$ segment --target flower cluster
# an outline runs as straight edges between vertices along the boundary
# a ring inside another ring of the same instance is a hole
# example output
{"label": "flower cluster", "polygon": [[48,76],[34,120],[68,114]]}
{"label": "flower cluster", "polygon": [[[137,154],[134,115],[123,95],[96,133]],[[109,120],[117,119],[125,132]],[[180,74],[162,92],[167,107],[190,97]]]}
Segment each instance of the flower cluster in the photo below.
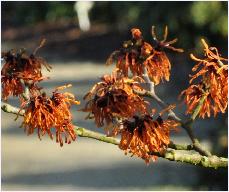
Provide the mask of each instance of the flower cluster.
{"label": "flower cluster", "polygon": [[156,45],[154,46],[147,42],[143,39],[141,31],[135,27],[131,31],[132,35],[132,39],[124,42],[122,48],[118,50],[113,52],[107,60],[107,64],[112,64],[115,60],[117,69],[121,71],[124,76],[128,76],[129,69],[134,75],[141,76],[144,74],[144,69],[146,69],[149,77],[156,85],[165,79],[165,80],[169,82],[171,65],[169,60],[165,53],[164,48],[170,49],[179,52],[183,52],[183,49],[176,49],[170,45],[174,43],[178,40],[176,39],[166,42],[168,30],[166,26],[164,37],[162,41],[157,40],[154,27],[153,26],[152,31],[153,39]]}
{"label": "flower cluster", "polygon": [[27,55],[28,54],[24,51],[26,50],[20,50],[17,54],[15,51],[11,50],[12,51],[4,52],[2,54],[2,58],[4,59],[5,63],[1,71],[2,93],[2,97],[5,101],[11,95],[15,96],[19,96],[23,93],[24,89],[24,85],[28,86],[31,93],[34,94],[35,92],[40,90],[40,88],[35,84],[38,82],[44,79],[44,78],[41,72],[42,66],[46,67],[47,70],[50,70],[52,68],[43,59],[35,56],[35,54]]}
{"label": "flower cluster", "polygon": [[45,79],[41,72],[43,65],[50,72],[51,66],[47,64],[43,58],[37,57],[35,55],[38,50],[44,45],[46,39],[43,39],[40,44],[30,56],[22,48],[18,53],[12,50],[1,54],[5,62],[1,71],[2,89],[2,97],[5,101],[11,95],[19,97],[21,104],[21,110],[25,110],[22,126],[27,134],[29,135],[37,131],[38,136],[41,140],[41,136],[48,134],[51,139],[53,139],[53,134],[52,129],[54,129],[56,134],[56,142],[63,146],[63,136],[66,143],[70,143],[76,139],[76,135],[72,121],[72,115],[70,111],[71,104],[79,104],[79,101],[76,101],[74,95],[67,92],[63,93],[57,92],[71,86],[70,84],[56,88],[51,97],[48,97],[45,92],[41,93],[42,88],[38,86],[39,82]]}
{"label": "flower cluster", "polygon": [[[120,49],[113,52],[107,60],[108,65],[114,62],[116,63],[116,67],[112,75],[104,75],[101,79],[102,81],[94,85],[90,92],[86,94],[84,98],[87,102],[85,108],[81,110],[89,113],[88,118],[94,118],[98,128],[106,125],[105,129],[108,135],[113,136],[120,135],[121,137],[120,149],[142,158],[148,163],[152,159],[156,160],[156,156],[150,153],[161,153],[165,149],[166,149],[170,141],[169,137],[170,131],[178,125],[173,121],[169,120],[163,120],[160,118],[153,120],[149,112],[149,106],[142,96],[141,93],[145,91],[141,85],[145,81],[142,79],[146,74],[154,84],[158,84],[165,79],[168,81],[170,76],[171,64],[164,50],[164,48],[179,52],[183,52],[183,49],[177,49],[170,46],[178,40],[176,39],[166,42],[168,31],[166,26],[164,37],[162,41],[157,40],[154,27],[153,26],[152,31],[154,46],[143,40],[142,32],[136,28],[131,29],[132,38],[131,40],[125,41]],[[133,76],[129,79],[129,72],[131,72]]]}
{"label": "flower cluster", "polygon": [[101,79],[102,81],[94,85],[90,92],[85,95],[84,99],[88,101],[83,111],[86,112],[90,112],[88,118],[95,118],[96,125],[101,128],[104,124],[104,121],[108,125],[112,123],[117,118],[131,118],[134,114],[139,113],[146,113],[147,109],[147,103],[139,96],[133,90],[141,90],[140,84],[136,81],[134,79],[130,79],[126,77],[121,76],[116,73],[111,74],[113,75],[104,75]]}
{"label": "flower cluster", "polygon": [[[199,114],[200,117],[204,118],[206,115],[210,118],[212,111],[215,117],[219,112],[225,113],[228,103],[228,64],[224,64],[223,62],[228,60],[219,55],[217,48],[213,47],[209,47],[206,42],[202,38],[202,42],[204,46],[205,58],[201,59],[197,58],[191,53],[191,57],[193,60],[199,62],[193,67],[192,71],[197,73],[191,77],[190,82],[190,86],[180,94],[185,96],[185,102],[188,107],[186,113],[191,114],[200,103],[200,101],[202,102]],[[197,82],[196,84],[192,84],[195,79]]]}
{"label": "flower cluster", "polygon": [[[109,136],[114,136],[121,135],[121,141],[119,145],[120,149],[124,150],[126,154],[129,152],[134,155],[144,159],[147,164],[151,159],[156,160],[156,154],[161,153],[165,150],[170,142],[170,131],[179,125],[174,121],[170,120],[164,120],[160,117],[154,120],[148,111],[147,102],[137,94],[143,90],[139,82],[142,79],[138,77],[131,79],[124,77],[118,73],[114,73],[111,75],[104,75],[101,82],[97,83],[85,97],[83,98],[87,100],[86,107],[82,110],[89,113],[88,118],[94,118],[98,128],[106,124],[105,130]],[[169,106],[169,108],[164,109],[160,114],[168,110],[173,106]]]}
{"label": "flower cluster", "polygon": [[164,120],[159,116],[157,119],[153,120],[152,116],[147,114],[141,117],[134,116],[134,121],[125,120],[121,127],[123,128],[117,127],[115,133],[121,133],[121,141],[119,145],[120,149],[124,150],[127,155],[127,151],[128,152],[141,158],[147,163],[151,160],[156,161],[158,154],[162,153],[168,146],[170,142],[170,131],[176,128],[179,124],[172,120]]}
{"label": "flower cluster", "polygon": [[30,98],[30,101],[28,105],[22,106],[25,109],[24,120],[22,124],[22,128],[23,126],[28,135],[32,134],[37,128],[38,137],[40,138],[47,133],[53,140],[53,134],[51,129],[54,128],[56,133],[56,142],[63,146],[63,142],[62,135],[64,135],[65,143],[70,143],[76,139],[76,134],[74,130],[74,127],[72,123],[72,115],[70,111],[71,104],[79,104],[80,102],[75,100],[75,96],[68,92],[64,93],[57,92],[65,87],[69,87],[70,85],[67,86],[57,87],[50,98],[45,93],[39,94]]}

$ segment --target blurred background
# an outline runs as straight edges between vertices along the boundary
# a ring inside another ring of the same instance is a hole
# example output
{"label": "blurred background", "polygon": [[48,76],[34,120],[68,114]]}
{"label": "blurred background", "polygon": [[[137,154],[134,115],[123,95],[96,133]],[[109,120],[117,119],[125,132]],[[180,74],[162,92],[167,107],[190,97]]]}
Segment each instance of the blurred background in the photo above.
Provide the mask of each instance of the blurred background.
{"label": "blurred background", "polygon": [[[43,73],[51,78],[41,84],[47,92],[51,92],[55,87],[71,82],[74,86],[68,90],[75,94],[81,101],[81,105],[72,108],[75,124],[84,127],[101,132],[103,131],[95,127],[93,121],[83,119],[87,114],[77,111],[84,106],[83,96],[99,79],[103,74],[110,73],[115,66],[105,66],[105,62],[110,53],[121,46],[123,41],[130,39],[130,29],[135,26],[141,29],[146,40],[152,42],[151,26],[155,24],[158,34],[162,37],[164,28],[167,24],[169,29],[169,40],[177,37],[179,40],[176,47],[186,50],[181,54],[167,52],[172,64],[171,81],[163,83],[156,87],[159,96],[168,102],[177,104],[176,111],[182,118],[186,107],[177,99],[180,92],[188,86],[188,77],[194,64],[189,57],[190,52],[199,56],[203,53],[200,38],[205,38],[210,45],[216,47],[225,58],[228,53],[228,2],[213,1],[209,2],[98,2],[1,2],[1,16],[2,20],[1,43],[2,51],[25,47],[30,53],[38,46],[41,39],[46,38],[48,43],[38,51],[37,55],[43,57],[52,65],[53,71]],[[115,146],[84,138],[78,138],[76,142],[61,148],[54,142],[45,137],[40,141],[36,135],[26,136],[20,128],[21,119],[14,121],[15,116],[1,112],[1,120],[1,146],[2,190],[227,190],[228,170],[212,170],[181,163],[176,163],[161,159],[147,166],[141,159],[127,156]],[[228,139],[227,120],[228,114],[218,115],[216,119],[210,118],[196,121],[194,125],[195,132],[205,146],[218,156],[228,157]],[[182,129],[179,133],[172,133],[172,139],[178,143],[190,143],[189,139]],[[18,105],[17,98],[10,98],[9,103]]]}

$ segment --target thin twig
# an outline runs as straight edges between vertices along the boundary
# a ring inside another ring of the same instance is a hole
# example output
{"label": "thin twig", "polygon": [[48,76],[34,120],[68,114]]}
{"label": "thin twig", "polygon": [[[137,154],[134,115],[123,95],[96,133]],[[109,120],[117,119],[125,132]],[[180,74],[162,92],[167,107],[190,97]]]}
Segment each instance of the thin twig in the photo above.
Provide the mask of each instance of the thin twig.
{"label": "thin twig", "polygon": [[[105,142],[110,143],[117,145],[119,145],[119,140],[113,137],[107,137],[106,135],[92,131],[89,130],[82,127],[76,126],[75,125],[75,130],[78,136],[91,138]],[[1,107],[4,112],[10,113],[22,116],[24,115],[25,111],[23,110],[20,111],[20,109],[4,102],[2,102]],[[192,150],[193,148],[193,146],[191,145],[184,145],[176,144],[171,141],[169,145],[167,146],[170,148],[178,150]]]}
{"label": "thin twig", "polygon": [[95,139],[103,142],[110,143],[115,145],[119,145],[120,141],[117,139],[113,137],[109,137],[103,134],[89,130],[82,127],[74,126],[76,134],[81,137],[85,137]]}

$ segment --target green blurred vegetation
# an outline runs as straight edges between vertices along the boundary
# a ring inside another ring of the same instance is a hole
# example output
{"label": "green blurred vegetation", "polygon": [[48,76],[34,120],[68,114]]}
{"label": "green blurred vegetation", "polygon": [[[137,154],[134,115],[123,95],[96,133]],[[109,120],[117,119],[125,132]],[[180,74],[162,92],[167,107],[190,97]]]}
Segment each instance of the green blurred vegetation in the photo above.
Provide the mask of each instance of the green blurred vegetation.
{"label": "green blurred vegetation", "polygon": [[[105,2],[95,2],[90,14],[90,18],[93,24],[102,23],[121,31],[130,29],[132,27],[140,27],[143,31],[146,38],[150,37],[150,30],[152,25],[155,25],[160,35],[167,24],[171,33],[169,37],[178,37],[180,42],[182,42],[182,47],[186,48],[194,47],[198,44],[201,37],[206,37],[213,42],[215,46],[220,46],[223,50],[227,50],[227,44],[228,24],[228,2],[214,1],[178,2],[127,2]],[[9,26],[29,26],[34,25],[39,22],[45,21],[52,22],[62,20],[73,20],[77,21],[74,9],[74,1],[66,2],[60,2],[50,1],[48,2],[2,2],[2,24],[3,28]]]}
{"label": "green blurred vegetation", "polygon": [[[94,21],[105,22],[122,29],[134,27],[140,27],[144,32],[146,37],[150,39],[150,30],[152,25],[156,26],[158,31],[161,36],[165,26],[168,25],[170,33],[170,37],[178,37],[184,48],[193,47],[199,43],[200,38],[204,36],[207,37],[222,47],[222,44],[226,45],[228,30],[228,21],[227,2],[214,1],[210,2],[196,1],[198,2],[100,2],[96,3],[94,8],[91,13],[92,18]],[[227,49],[227,47],[223,47],[223,49]]]}
{"label": "green blurred vegetation", "polygon": [[21,2],[8,2],[4,1],[6,2],[2,2],[2,15],[2,19],[3,25],[8,26],[29,26],[37,24],[39,22],[45,21],[52,22],[61,19],[69,19],[73,18],[76,14],[74,11],[74,2],[43,1],[37,2],[39,1]]}

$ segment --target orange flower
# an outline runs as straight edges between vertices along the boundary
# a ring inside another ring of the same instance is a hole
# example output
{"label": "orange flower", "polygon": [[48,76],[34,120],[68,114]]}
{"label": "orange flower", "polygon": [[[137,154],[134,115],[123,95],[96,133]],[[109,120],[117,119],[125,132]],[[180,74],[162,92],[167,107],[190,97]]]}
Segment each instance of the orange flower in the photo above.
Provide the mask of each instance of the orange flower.
{"label": "orange flower", "polygon": [[132,39],[123,43],[123,47],[119,50],[116,51],[111,54],[107,61],[107,64],[110,64],[116,61],[116,67],[122,72],[124,76],[128,76],[129,69],[135,77],[135,75],[142,77],[144,71],[144,67],[146,68],[149,77],[156,85],[165,79],[168,82],[170,75],[171,65],[163,49],[166,48],[179,52],[183,52],[183,49],[176,49],[170,45],[174,43],[178,40],[177,39],[167,42],[166,41],[168,30],[166,26],[164,38],[162,41],[158,41],[155,34],[153,26],[152,31],[153,38],[156,44],[155,47],[144,41],[140,30],[136,28],[131,29],[132,35]]}
{"label": "orange flower", "polygon": [[204,96],[205,100],[204,100],[200,110],[199,116],[204,118],[206,114],[209,118],[212,111],[215,117],[219,112],[225,113],[228,103],[228,94],[227,96],[228,90],[228,65],[223,63],[222,61],[227,61],[227,59],[220,57],[217,48],[213,47],[209,47],[202,38],[202,42],[204,46],[205,55],[205,59],[200,59],[196,58],[192,53],[191,57],[193,60],[199,62],[193,67],[192,71],[197,72],[191,78],[189,82],[191,83],[198,78],[201,78],[201,81],[195,85],[192,85],[181,93],[181,95],[185,95],[185,102],[188,107],[186,113],[193,113],[200,100]]}
{"label": "orange flower", "polygon": [[[196,85],[191,85],[180,94],[185,96],[185,102],[188,107],[186,111],[186,114],[190,114],[194,111],[201,99],[201,98],[205,96],[207,98],[209,94],[210,93],[205,93],[204,88],[204,84],[200,84]],[[211,103],[209,99],[205,99],[203,106],[200,111],[199,114],[200,117],[204,118],[207,113],[209,117],[210,115],[210,110],[211,106],[210,105]]]}
{"label": "orange flower", "polygon": [[136,113],[146,113],[147,109],[146,108],[146,103],[141,97],[134,93],[133,89],[138,90],[142,90],[138,82],[132,79],[127,79],[129,78],[119,76],[115,73],[111,75],[104,75],[101,79],[103,80],[92,87],[90,92],[85,95],[84,99],[88,100],[88,101],[83,111],[90,112],[87,118],[95,118],[96,125],[101,128],[104,124],[104,120],[107,125],[112,124],[115,118],[127,118],[131,117]]}
{"label": "orange flower", "polygon": [[14,51],[9,51],[5,53],[2,53],[2,58],[4,59],[5,63],[1,71],[2,91],[2,97],[5,101],[10,95],[17,96],[18,96],[23,93],[24,89],[24,84],[28,85],[32,94],[38,90],[39,90],[39,87],[35,84],[38,82],[46,78],[42,76],[41,70],[42,66],[45,66],[48,71],[52,68],[41,58],[36,57],[32,53],[29,57],[24,50],[20,50],[19,54]]}
{"label": "orange flower", "polygon": [[159,52],[155,50],[154,49],[154,53],[149,57],[148,57],[144,63],[150,79],[155,83],[156,86],[158,84],[165,79],[167,81],[169,81],[170,77],[171,64],[166,55],[164,52]]}
{"label": "orange flower", "polygon": [[[227,59],[220,57],[220,56],[217,49],[218,48],[212,47],[209,48],[204,39],[201,39],[202,42],[205,48],[204,50],[205,52],[205,57],[204,59],[200,59],[196,58],[193,54],[190,55],[193,60],[199,62],[193,67],[192,71],[197,71],[199,67],[200,69],[195,75],[194,74],[190,80],[190,83],[192,83],[192,81],[200,76],[202,76],[203,80],[208,84],[210,84],[210,86],[215,86],[217,80],[225,80],[225,78],[227,78],[228,65],[223,63],[222,61],[227,61]],[[215,52],[215,53],[213,52],[214,50]]]}
{"label": "orange flower", "polygon": [[140,39],[142,38],[142,34],[140,30],[136,28],[132,28],[134,29],[131,29],[131,31],[133,39],[137,39],[135,40]]}
{"label": "orange flower", "polygon": [[11,77],[9,76],[4,76],[3,73],[1,78],[2,86],[2,97],[4,100],[8,100],[7,99],[9,95],[17,96],[23,93],[24,89],[24,87],[22,83],[21,83],[19,79],[12,76]]}
{"label": "orange flower", "polygon": [[133,118],[135,119],[133,122],[125,120],[122,125],[121,130],[119,127],[117,132],[121,134],[121,140],[119,145],[120,149],[124,150],[126,155],[128,152],[141,158],[148,164],[151,159],[154,161],[157,159],[157,156],[151,154],[156,153],[162,153],[167,147],[170,142],[169,133],[170,135],[170,130],[174,129],[179,125],[175,121],[169,120],[164,120],[159,116],[155,121],[150,115],[146,115],[140,118],[136,116]]}
{"label": "orange flower", "polygon": [[171,65],[169,60],[165,52],[164,53],[164,48],[170,49],[177,52],[183,52],[183,49],[179,49],[175,48],[172,46],[171,45],[177,42],[177,39],[172,40],[170,41],[166,41],[168,33],[168,29],[166,25],[164,36],[164,39],[161,41],[158,40],[155,32],[155,28],[153,25],[152,30],[152,35],[156,45],[155,44],[154,50],[153,48],[151,54],[144,62],[144,64],[147,70],[149,77],[155,84],[156,85],[158,84],[165,79],[167,81],[169,81],[170,75]]}
{"label": "orange flower", "polygon": [[70,111],[71,104],[79,104],[79,101],[75,101],[75,99],[73,95],[69,93],[61,93],[57,92],[61,88],[57,88],[53,93],[51,98],[47,97],[45,93],[32,97],[28,106],[22,106],[25,110],[24,120],[22,125],[29,136],[31,134],[37,129],[38,137],[40,138],[47,133],[53,140],[53,134],[51,130],[53,127],[56,132],[56,142],[63,146],[63,142],[62,135],[64,135],[65,139],[65,143],[71,143],[71,139],[74,142],[76,138],[76,134],[74,131],[74,127],[72,123],[72,115]]}

